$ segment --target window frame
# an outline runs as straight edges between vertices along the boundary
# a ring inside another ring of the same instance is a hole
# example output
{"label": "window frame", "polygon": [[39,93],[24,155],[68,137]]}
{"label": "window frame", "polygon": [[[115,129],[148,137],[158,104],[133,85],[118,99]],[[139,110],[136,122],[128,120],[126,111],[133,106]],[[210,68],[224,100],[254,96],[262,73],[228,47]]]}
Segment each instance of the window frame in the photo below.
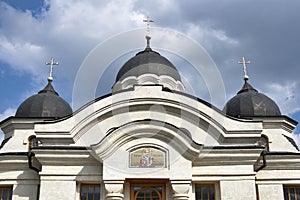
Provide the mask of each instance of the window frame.
{"label": "window frame", "polygon": [[95,187],[98,186],[99,188],[99,199],[94,199],[93,197],[93,200],[101,200],[102,198],[103,193],[102,190],[102,184],[100,183],[80,183],[79,186],[79,200],[86,200],[86,198],[84,199],[81,198],[82,191],[82,187],[85,186],[94,186],[94,190],[95,192]]}
{"label": "window frame", "polygon": [[258,145],[265,148],[266,151],[269,152],[269,144],[270,144],[268,136],[264,134],[263,133],[257,142]]}
{"label": "window frame", "polygon": [[32,135],[28,137],[28,150],[30,151],[32,148],[37,147],[39,146],[39,142],[36,136],[37,135]]}
{"label": "window frame", "polygon": [[[194,185],[194,193],[195,197],[194,195],[195,200],[199,200],[196,198],[197,188],[202,187],[200,188],[207,187],[207,188],[211,187],[213,188],[214,196],[213,200],[217,200],[218,198],[218,196],[217,183],[213,182],[196,182]],[[201,198],[199,199],[201,200]]]}
{"label": "window frame", "polygon": [[2,200],[2,191],[9,191],[8,195],[8,199],[4,199],[7,200],[11,200],[13,195],[13,186],[11,185],[0,185],[0,197]]}
{"label": "window frame", "polygon": [[[297,188],[298,189],[300,190],[300,185],[283,185],[283,190],[284,200],[293,200],[296,198],[291,198],[290,195],[289,190],[288,191],[288,199],[285,198],[285,189],[289,189],[293,189],[295,192]],[[300,196],[300,192],[299,190],[299,194]],[[296,193],[298,192],[294,193],[294,194],[298,194]]]}

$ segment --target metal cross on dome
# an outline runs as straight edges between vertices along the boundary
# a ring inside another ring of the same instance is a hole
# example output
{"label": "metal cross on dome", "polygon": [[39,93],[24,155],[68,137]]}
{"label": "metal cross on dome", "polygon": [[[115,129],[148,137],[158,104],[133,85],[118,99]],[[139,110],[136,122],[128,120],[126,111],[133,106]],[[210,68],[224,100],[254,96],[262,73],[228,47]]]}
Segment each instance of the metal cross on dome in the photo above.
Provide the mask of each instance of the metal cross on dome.
{"label": "metal cross on dome", "polygon": [[244,79],[246,82],[249,78],[247,74],[247,70],[246,66],[247,68],[246,64],[251,64],[251,62],[249,61],[245,61],[245,59],[246,58],[242,57],[242,61],[239,61],[236,63],[241,64],[243,65],[244,73]]}
{"label": "metal cross on dome", "polygon": [[146,20],[145,18],[144,20],[142,21],[147,23],[147,33],[146,37],[150,37],[151,39],[150,32],[150,23],[153,22],[154,22],[148,15]]}
{"label": "metal cross on dome", "polygon": [[52,75],[53,73],[53,67],[54,65],[58,65],[59,63],[58,62],[54,62],[54,58],[51,58],[51,61],[49,62],[44,63],[47,65],[50,65],[50,73],[48,79],[48,81],[52,81],[53,79]]}

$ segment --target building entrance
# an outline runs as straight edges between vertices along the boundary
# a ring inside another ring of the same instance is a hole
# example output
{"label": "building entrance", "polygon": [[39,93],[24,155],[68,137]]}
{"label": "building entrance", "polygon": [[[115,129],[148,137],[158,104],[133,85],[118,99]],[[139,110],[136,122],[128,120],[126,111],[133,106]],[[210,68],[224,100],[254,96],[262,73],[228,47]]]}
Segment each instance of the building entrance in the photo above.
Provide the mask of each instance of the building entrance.
{"label": "building entrance", "polygon": [[132,181],[130,185],[131,185],[130,200],[166,200],[166,192],[165,185],[166,185],[165,181],[154,181],[144,180],[141,180],[137,181]]}

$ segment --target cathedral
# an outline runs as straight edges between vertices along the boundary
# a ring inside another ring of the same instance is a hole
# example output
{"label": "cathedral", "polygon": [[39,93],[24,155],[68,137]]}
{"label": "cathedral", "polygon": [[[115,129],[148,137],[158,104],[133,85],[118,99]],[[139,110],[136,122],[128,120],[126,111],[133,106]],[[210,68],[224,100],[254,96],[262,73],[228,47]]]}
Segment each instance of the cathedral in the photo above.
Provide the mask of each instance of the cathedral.
{"label": "cathedral", "polygon": [[[47,84],[42,90],[25,100],[18,108],[15,115],[0,122],[0,126],[4,133],[4,139],[0,147],[0,200],[7,200],[257,200],[293,200],[300,199],[300,155],[299,150],[291,136],[297,124],[294,120],[281,114],[280,109],[271,98],[261,93],[251,85],[246,73],[240,91],[225,104],[223,111],[195,96],[186,93],[180,74],[172,62],[150,47],[150,35],[146,35],[147,44],[145,49],[137,53],[122,66],[117,74],[111,93],[98,98],[73,111],[69,104],[55,91],[51,72]],[[247,63],[243,57],[242,63],[245,68]],[[52,67],[55,63],[53,59],[48,64]]]}

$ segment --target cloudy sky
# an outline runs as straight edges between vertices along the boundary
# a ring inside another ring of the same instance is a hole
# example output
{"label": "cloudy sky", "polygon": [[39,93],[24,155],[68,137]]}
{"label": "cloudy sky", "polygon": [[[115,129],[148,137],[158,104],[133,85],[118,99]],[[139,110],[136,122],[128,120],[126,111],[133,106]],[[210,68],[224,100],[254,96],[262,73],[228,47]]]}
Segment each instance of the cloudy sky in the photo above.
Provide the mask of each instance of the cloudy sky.
{"label": "cloudy sky", "polygon": [[[58,93],[72,105],[74,86],[79,71],[85,59],[95,47],[100,46],[106,41],[132,30],[146,29],[146,25],[142,22],[148,15],[155,21],[152,25],[153,29],[160,28],[174,30],[196,42],[199,46],[203,47],[215,64],[222,79],[226,96],[216,103],[221,110],[227,101],[243,86],[243,72],[242,67],[236,63],[242,56],[251,61],[247,71],[252,85],[261,92],[266,94],[277,102],[283,114],[300,122],[300,44],[299,40],[300,32],[300,1],[296,0],[283,1],[279,0],[189,0],[185,1],[177,0],[88,0],[84,1],[76,0],[63,1],[59,0],[0,0],[0,121],[14,114],[19,105],[27,98],[40,90],[46,85],[49,69],[44,63],[54,57],[60,64],[54,70],[54,80],[53,84]],[[190,92],[197,96],[210,102],[211,93],[207,92],[206,77],[193,77],[188,65],[177,57],[167,51],[161,53],[170,59],[182,73]],[[95,97],[110,92],[117,71],[126,60],[135,54],[134,48],[132,51],[118,58],[110,65],[111,70],[107,69],[105,75],[99,80]],[[135,41],[124,41],[111,47],[106,50],[114,53],[114,49],[128,45]],[[300,133],[300,128],[296,128],[295,134]],[[158,41],[153,34],[152,41]],[[75,105],[75,110],[81,105]],[[109,66],[98,66],[105,68]]]}

